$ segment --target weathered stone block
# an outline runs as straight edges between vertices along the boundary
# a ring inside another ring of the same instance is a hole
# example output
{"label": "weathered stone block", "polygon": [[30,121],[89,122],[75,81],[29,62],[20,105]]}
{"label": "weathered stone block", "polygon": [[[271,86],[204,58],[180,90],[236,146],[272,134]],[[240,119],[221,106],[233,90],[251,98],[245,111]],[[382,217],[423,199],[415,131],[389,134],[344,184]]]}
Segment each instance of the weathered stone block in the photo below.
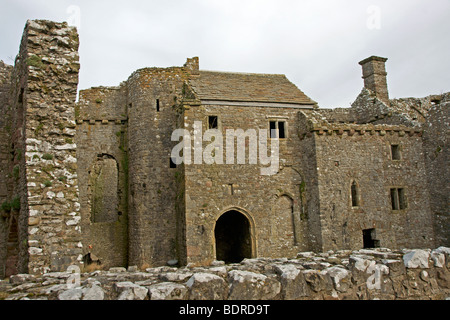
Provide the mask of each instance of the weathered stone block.
{"label": "weathered stone block", "polygon": [[148,287],[149,292],[150,300],[184,300],[187,298],[188,290],[185,285],[177,283],[167,282],[155,284]]}
{"label": "weathered stone block", "polygon": [[281,297],[285,300],[296,300],[309,295],[309,289],[305,279],[305,277],[301,270],[298,266],[290,265],[277,265],[275,268],[275,272],[280,275],[281,288]]}
{"label": "weathered stone block", "polygon": [[138,285],[129,281],[124,281],[126,282],[119,282],[114,285],[116,291],[120,293],[118,298],[116,299],[119,300],[143,300],[147,297],[148,289],[144,287]]}
{"label": "weathered stone block", "polygon": [[301,272],[304,274],[305,279],[309,286],[311,290],[315,292],[326,291],[330,291],[333,289],[333,285],[330,277],[326,272],[322,272],[317,270],[305,270]]}
{"label": "weathered stone block", "polygon": [[348,270],[341,267],[334,266],[336,267],[331,267],[324,270],[330,276],[333,281],[334,288],[338,291],[341,292],[346,292],[349,288],[351,279],[351,275]]}
{"label": "weathered stone block", "polygon": [[100,283],[95,283],[87,285],[84,289],[83,287],[83,296],[82,300],[104,300],[105,294],[103,289],[101,288]]}
{"label": "weathered stone block", "polygon": [[228,288],[226,283],[224,279],[216,275],[208,273],[195,273],[186,283],[187,288],[188,286],[189,299],[194,300],[223,300],[227,298],[228,292]]}
{"label": "weathered stone block", "polygon": [[275,299],[281,291],[281,284],[277,280],[258,273],[237,270],[233,270],[228,273],[230,288],[228,299],[231,300],[266,300]]}
{"label": "weathered stone block", "polygon": [[419,250],[414,250],[408,253],[403,256],[403,260],[406,268],[429,268],[429,259],[430,255],[429,251],[422,250],[418,249]]}

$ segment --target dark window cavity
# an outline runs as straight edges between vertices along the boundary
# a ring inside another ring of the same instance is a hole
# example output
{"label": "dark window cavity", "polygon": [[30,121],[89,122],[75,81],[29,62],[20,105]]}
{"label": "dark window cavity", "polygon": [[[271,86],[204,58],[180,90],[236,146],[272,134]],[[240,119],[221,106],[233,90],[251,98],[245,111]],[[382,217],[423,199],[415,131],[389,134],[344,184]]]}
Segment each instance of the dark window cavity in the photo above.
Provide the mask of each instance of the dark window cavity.
{"label": "dark window cavity", "polygon": [[351,197],[352,207],[358,207],[359,205],[359,197],[357,185],[355,181],[353,181],[351,187]]}
{"label": "dark window cavity", "polygon": [[284,139],[287,137],[286,122],[284,121],[270,121],[269,124],[270,134],[270,138],[277,138]]}
{"label": "dark window cavity", "polygon": [[401,158],[400,153],[400,149],[399,145],[391,145],[391,152],[392,160],[400,160]]}
{"label": "dark window cavity", "polygon": [[170,159],[170,168],[177,168],[177,166],[171,157]]}
{"label": "dark window cavity", "polygon": [[401,210],[406,209],[407,206],[405,192],[403,188],[391,188],[390,191],[392,210]]}
{"label": "dark window cavity", "polygon": [[218,129],[218,116],[208,116],[208,129]]}
{"label": "dark window cavity", "polygon": [[376,248],[380,247],[380,241],[378,240],[376,240],[376,231],[373,227],[372,229],[365,229],[361,232],[363,232],[363,247],[366,248]]}

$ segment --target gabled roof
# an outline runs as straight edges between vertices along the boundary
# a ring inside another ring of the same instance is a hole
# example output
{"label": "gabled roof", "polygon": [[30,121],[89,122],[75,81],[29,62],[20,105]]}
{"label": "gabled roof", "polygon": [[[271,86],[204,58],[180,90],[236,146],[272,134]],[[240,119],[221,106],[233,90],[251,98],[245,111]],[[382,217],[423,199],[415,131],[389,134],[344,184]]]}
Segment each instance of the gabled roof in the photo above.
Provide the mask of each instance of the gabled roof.
{"label": "gabled roof", "polygon": [[199,71],[199,75],[192,77],[189,81],[191,87],[194,91],[198,99],[202,100],[219,101],[246,102],[273,103],[311,105],[317,104],[307,96],[285,77],[285,75],[273,74],[237,73],[208,71]]}

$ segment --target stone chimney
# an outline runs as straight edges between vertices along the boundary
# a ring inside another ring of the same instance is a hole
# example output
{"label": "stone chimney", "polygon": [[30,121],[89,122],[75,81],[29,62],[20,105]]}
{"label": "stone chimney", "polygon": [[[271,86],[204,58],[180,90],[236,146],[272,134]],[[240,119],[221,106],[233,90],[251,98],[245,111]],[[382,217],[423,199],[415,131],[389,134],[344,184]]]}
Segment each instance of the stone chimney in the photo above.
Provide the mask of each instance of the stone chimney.
{"label": "stone chimney", "polygon": [[359,62],[362,67],[363,76],[362,77],[364,80],[364,87],[372,91],[376,96],[379,99],[389,106],[389,96],[388,92],[385,65],[387,58],[384,58],[376,56],[372,56]]}
{"label": "stone chimney", "polygon": [[195,57],[191,58],[187,58],[187,60],[184,66],[191,74],[192,75],[198,75],[199,73],[199,59],[198,57]]}

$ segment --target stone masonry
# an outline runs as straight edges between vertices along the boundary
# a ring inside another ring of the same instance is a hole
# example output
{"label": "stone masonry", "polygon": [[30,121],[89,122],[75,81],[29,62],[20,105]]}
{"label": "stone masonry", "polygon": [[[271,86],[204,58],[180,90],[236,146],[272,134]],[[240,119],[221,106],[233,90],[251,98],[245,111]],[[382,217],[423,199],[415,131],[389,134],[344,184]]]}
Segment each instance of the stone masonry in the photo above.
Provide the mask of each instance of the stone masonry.
{"label": "stone masonry", "polygon": [[[78,35],[74,26],[43,20],[29,20],[26,24],[19,53],[13,67],[0,62],[0,106],[3,116],[0,122],[0,277],[29,273],[34,275],[62,272],[74,266],[83,270],[135,266],[142,270],[167,265],[196,267],[207,266],[216,261],[234,264],[295,258],[299,252],[332,252],[386,248],[392,250],[449,247],[448,176],[448,108],[450,92],[419,98],[389,99],[385,58],[373,56],[361,61],[364,87],[350,108],[322,109],[283,75],[201,71],[198,57],[190,58],[180,67],[139,69],[116,87],[97,87],[80,91],[76,102],[79,68]],[[228,286],[246,276],[227,269]],[[176,163],[173,152],[181,142],[185,163]],[[328,271],[332,278],[347,277],[350,271],[337,268]],[[432,297],[442,297],[442,288],[432,283]],[[139,292],[131,285],[120,284],[115,290]],[[283,278],[272,283],[284,292]],[[273,279],[261,271],[254,279]],[[336,280],[332,280],[329,284],[339,293]],[[279,156],[276,162],[272,156],[276,149]],[[184,134],[173,139],[175,130]],[[187,281],[194,286],[199,277]],[[389,298],[401,295],[388,291]],[[425,273],[413,276],[428,279]],[[356,288],[350,295],[359,298]]]}
{"label": "stone masonry", "polygon": [[448,299],[450,293],[449,248],[440,247],[433,250],[412,250],[394,251],[385,248],[329,251],[324,253],[302,252],[292,259],[282,258],[275,259],[265,258],[244,259],[241,263],[225,264],[216,260],[210,266],[196,267],[189,266],[180,268],[165,266],[141,270],[135,266],[110,268],[106,271],[96,271],[79,273],[78,270],[59,272],[51,272],[41,275],[18,274],[11,276],[9,280],[0,281],[0,299],[11,300],[376,300],[439,300]]}
{"label": "stone masonry", "polygon": [[[66,23],[61,24],[43,21],[28,21],[25,27],[20,50],[11,78],[9,102],[0,106],[9,120],[2,129],[8,133],[9,138],[1,141],[8,144],[8,164],[1,169],[10,171],[3,178],[7,188],[7,193],[3,205],[2,224],[9,225],[9,230],[2,234],[2,245],[7,244],[7,252],[12,256],[3,257],[0,272],[5,277],[5,262],[14,256],[15,265],[6,274],[20,272],[41,273],[47,271],[63,269],[80,262],[82,250],[80,223],[80,205],[78,201],[78,190],[76,148],[74,140],[76,131],[75,114],[75,101],[77,90],[79,65],[78,46],[78,35],[75,28],[68,27]],[[11,238],[15,238],[15,248],[11,249]]]}

